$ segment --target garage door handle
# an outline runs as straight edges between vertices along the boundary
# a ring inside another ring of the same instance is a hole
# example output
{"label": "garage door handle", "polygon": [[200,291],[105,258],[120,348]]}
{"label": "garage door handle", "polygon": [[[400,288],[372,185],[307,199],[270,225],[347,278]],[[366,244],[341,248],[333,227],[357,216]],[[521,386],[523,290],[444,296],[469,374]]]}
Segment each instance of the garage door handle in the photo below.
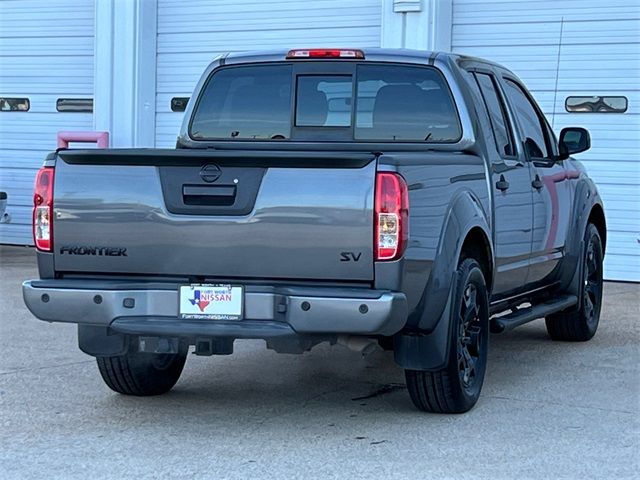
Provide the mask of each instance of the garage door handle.
{"label": "garage door handle", "polygon": [[496,188],[502,191],[506,191],[509,187],[510,186],[509,182],[505,179],[504,175],[501,175],[499,180],[496,183]]}
{"label": "garage door handle", "polygon": [[532,182],[532,186],[537,190],[539,190],[543,188],[543,183],[537,174],[535,178]]}

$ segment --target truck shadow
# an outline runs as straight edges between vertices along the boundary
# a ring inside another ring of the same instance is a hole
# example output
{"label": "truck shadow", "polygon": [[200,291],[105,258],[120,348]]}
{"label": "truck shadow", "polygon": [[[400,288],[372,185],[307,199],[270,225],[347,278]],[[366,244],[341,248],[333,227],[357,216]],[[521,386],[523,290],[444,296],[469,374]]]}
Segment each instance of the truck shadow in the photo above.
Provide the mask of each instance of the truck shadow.
{"label": "truck shadow", "polygon": [[[259,341],[236,342],[236,352],[231,356],[198,357],[190,355],[183,376],[172,392],[160,397],[140,399],[128,397],[114,396],[107,401],[113,405],[146,406],[154,409],[156,415],[164,412],[172,417],[181,413],[186,421],[196,413],[197,417],[207,416],[209,421],[215,423],[222,413],[237,418],[251,418],[257,415],[295,416],[303,412],[312,417],[336,417],[351,419],[385,412],[394,413],[417,414],[406,391],[403,371],[394,363],[392,353],[379,350],[366,357],[338,346],[320,345],[304,355],[281,355],[264,349],[264,344]],[[490,397],[506,397],[527,389],[534,377],[544,381],[546,366],[550,368],[564,356],[567,346],[553,342],[547,337],[543,322],[538,321],[509,333],[491,337],[489,367],[480,404],[491,401]]]}

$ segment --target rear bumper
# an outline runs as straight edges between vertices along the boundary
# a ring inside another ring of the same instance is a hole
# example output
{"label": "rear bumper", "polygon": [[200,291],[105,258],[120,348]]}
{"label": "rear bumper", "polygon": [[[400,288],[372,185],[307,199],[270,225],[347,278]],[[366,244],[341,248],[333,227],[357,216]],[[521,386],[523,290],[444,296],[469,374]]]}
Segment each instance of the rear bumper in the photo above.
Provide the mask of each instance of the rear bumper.
{"label": "rear bumper", "polygon": [[178,318],[178,284],[140,283],[112,281],[58,280],[34,280],[24,282],[22,287],[25,304],[36,317],[44,321],[74,323],[82,325],[110,328],[113,332],[136,335],[186,337],[270,338],[314,334],[391,335],[404,328],[408,314],[406,297],[402,293],[354,288],[261,286],[245,285],[244,318],[238,321],[186,320]]}

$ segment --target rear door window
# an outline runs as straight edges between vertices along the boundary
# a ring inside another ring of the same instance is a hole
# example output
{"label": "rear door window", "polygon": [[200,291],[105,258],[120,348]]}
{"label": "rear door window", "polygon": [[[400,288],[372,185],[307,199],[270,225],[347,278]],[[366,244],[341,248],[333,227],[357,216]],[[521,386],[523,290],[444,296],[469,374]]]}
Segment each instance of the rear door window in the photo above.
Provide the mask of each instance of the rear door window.
{"label": "rear door window", "polygon": [[221,69],[211,76],[205,87],[194,112],[190,129],[190,136],[196,140],[225,139],[250,139],[254,140],[285,139],[290,137],[291,127],[291,91],[292,69],[291,65],[240,66]]}
{"label": "rear door window", "polygon": [[505,79],[507,96],[516,115],[523,137],[524,146],[529,158],[548,158],[550,155],[548,148],[549,143],[545,134],[545,124],[538,111],[520,85],[509,79]]}
{"label": "rear door window", "polygon": [[480,73],[475,73],[476,80],[480,88],[490,119],[497,149],[502,157],[510,157],[515,156],[515,153],[512,134],[505,113],[504,106],[498,92],[494,77],[488,74]]}

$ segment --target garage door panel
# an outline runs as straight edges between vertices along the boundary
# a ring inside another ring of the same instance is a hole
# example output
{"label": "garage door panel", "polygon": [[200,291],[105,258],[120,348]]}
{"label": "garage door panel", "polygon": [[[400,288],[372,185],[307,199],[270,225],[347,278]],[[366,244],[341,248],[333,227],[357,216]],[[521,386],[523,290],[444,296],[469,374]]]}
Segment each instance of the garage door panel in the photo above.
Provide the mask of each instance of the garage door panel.
{"label": "garage door panel", "polygon": [[564,16],[570,21],[593,20],[594,12],[598,12],[598,18],[609,19],[624,18],[630,14],[640,15],[640,4],[627,0],[608,0],[604,2],[600,0],[581,0],[577,2],[562,2],[555,0],[524,1],[520,0],[493,0],[480,2],[476,0],[455,0],[453,6],[454,22],[459,24],[483,22],[488,23],[495,23],[522,22],[524,11],[529,22],[544,22],[557,20],[559,16]]}
{"label": "garage door panel", "polygon": [[[609,244],[605,267],[605,278],[640,281],[640,155],[640,35],[640,3],[617,0],[598,1],[592,0],[576,2],[564,0],[519,1],[503,0],[480,2],[469,0],[453,0],[452,50],[457,52],[491,59],[512,69],[527,85],[558,133],[564,126],[581,126],[589,129],[592,139],[592,149],[577,156],[598,185],[604,201],[609,230]],[[622,95],[628,98],[628,112],[615,114],[591,113],[580,114],[565,112],[565,101],[568,96],[590,96]]]}
{"label": "garage door panel", "polygon": [[156,113],[156,146],[160,148],[171,148],[175,146],[178,133],[182,120],[183,116],[176,112],[165,113]]}
{"label": "garage door panel", "polygon": [[[17,223],[14,221],[10,224],[0,224],[0,244],[25,245],[33,245],[32,234],[32,228],[30,224],[24,223]],[[20,215],[20,220],[22,221],[23,215]],[[30,218],[28,214],[26,216]]]}
{"label": "garage door panel", "polygon": [[55,149],[55,144],[51,148],[45,149],[23,148],[13,150],[4,148],[0,150],[0,180],[2,179],[4,174],[3,172],[10,168],[21,169],[36,169],[41,167],[47,154]]}
{"label": "garage door panel", "polygon": [[640,232],[640,218],[636,217],[629,217],[624,210],[616,210],[610,207],[608,203],[605,206],[607,212],[607,216],[606,218],[608,230],[612,232]]}
{"label": "garage door panel", "polygon": [[[597,180],[598,184],[630,185],[637,188],[640,176],[640,166],[637,161],[637,152],[636,158],[627,162],[616,162],[612,169],[611,162],[606,160],[586,161],[581,159],[590,176]],[[617,156],[612,155],[612,158],[617,158]]]}
{"label": "garage door panel", "polygon": [[7,211],[12,222],[0,224],[0,243],[31,244],[31,209],[34,178],[47,153],[55,149],[57,132],[61,130],[88,130],[92,128],[92,113],[62,113],[56,111],[56,101],[60,98],[93,98],[94,0],[22,0],[18,1],[0,1],[0,96],[29,98],[30,105],[29,112],[0,112],[0,190],[8,193]]}
{"label": "garage door panel", "polygon": [[25,146],[42,150],[55,150],[56,144],[57,132],[63,130],[90,130],[92,126],[91,114],[34,113],[28,112],[8,112],[0,115],[0,136],[3,140],[2,149],[18,150]]}
{"label": "garage door panel", "polygon": [[607,254],[605,258],[605,263],[604,274],[605,278],[610,278],[614,277],[618,280],[623,281],[632,281],[637,282],[640,277],[640,256],[621,255],[611,254]]}
{"label": "garage door panel", "polygon": [[[317,22],[323,22],[317,17],[323,17],[335,21],[345,21],[345,17],[357,15],[379,18],[380,14],[380,3],[336,0],[317,0],[313,2],[257,1],[220,0],[216,1],[207,0],[199,2],[189,1],[189,8],[185,8],[185,2],[159,0],[158,18],[163,24],[163,31],[179,25],[184,29],[192,29],[208,22],[215,25],[224,25],[233,24],[236,29],[245,22],[249,24],[260,20],[267,24],[275,19],[274,27],[282,25],[287,26],[287,23],[281,24],[281,19],[288,20],[295,19],[298,26],[308,24],[312,26]],[[199,12],[197,18],[193,18],[193,11]]]}
{"label": "garage door panel", "polygon": [[[334,28],[349,28],[353,26],[353,21],[349,17],[352,9],[344,8],[335,8],[329,12],[325,9],[319,8],[310,8],[305,11],[287,9],[276,11],[263,11],[261,15],[254,10],[249,18],[246,13],[206,15],[194,20],[191,14],[173,15],[167,18],[167,24],[163,29],[163,34],[180,33],[187,31],[194,33],[222,32],[235,31],[242,29],[246,31],[258,31],[262,32],[286,30],[325,28],[328,21]],[[364,22],[368,19],[371,24],[375,24],[379,18],[379,11],[361,12],[360,17]],[[270,20],[277,16],[278,21],[274,23]],[[158,20],[165,20],[160,16]]]}
{"label": "garage door panel", "polygon": [[[1,88],[6,91],[5,80],[6,77],[15,77],[23,81],[29,81],[31,76],[48,78],[55,77],[69,77],[69,73],[72,69],[74,77],[92,77],[93,73],[93,57],[90,55],[69,57],[62,64],[58,58],[40,55],[33,55],[35,56],[12,57],[10,61],[3,62],[1,75],[3,79]],[[86,84],[86,79],[82,81]]]}
{"label": "garage door panel", "polygon": [[167,34],[158,37],[158,53],[178,53],[183,49],[185,44],[197,44],[197,47],[191,47],[189,51],[202,51],[217,52],[259,49],[292,48],[300,46],[306,47],[319,45],[330,47],[336,47],[345,45],[345,36],[349,37],[348,44],[354,44],[358,46],[366,46],[379,45],[379,32],[373,32],[369,26],[357,27],[336,27],[332,26],[330,35],[320,29],[309,29],[305,28],[289,29],[285,38],[282,31],[274,30],[260,31],[258,35],[254,34],[249,37],[250,32],[220,32],[220,34],[209,37],[203,37],[201,33],[187,33]]}
{"label": "garage door panel", "polygon": [[380,45],[382,0],[320,0],[312,2],[289,2],[275,1],[261,2],[253,0],[232,1],[201,0],[187,3],[173,0],[159,0],[158,5],[156,131],[156,146],[174,147],[182,119],[182,112],[170,112],[170,99],[177,96],[190,96],[203,71],[218,54],[229,52],[323,46],[327,47],[352,46],[363,47]]}
{"label": "garage door panel", "polygon": [[61,98],[79,98],[83,99],[92,98],[92,91],[87,89],[86,84],[83,88],[84,92],[74,94],[65,92],[56,94],[35,94],[30,92],[20,91],[10,91],[2,90],[2,95],[9,97],[25,97],[29,99],[30,107],[28,112],[4,112],[0,111],[0,124],[13,122],[17,118],[28,119],[37,113],[50,114],[48,118],[52,120],[60,116],[69,116],[72,118],[81,118],[85,121],[91,121],[92,114],[76,112],[72,113],[62,113],[56,111],[56,101]]}
{"label": "garage door panel", "polygon": [[89,56],[93,54],[93,39],[81,36],[59,37],[51,36],[53,37],[31,37],[27,42],[23,37],[13,38],[3,37],[0,41],[0,56],[15,56],[18,51],[21,55],[36,56],[41,56],[43,51],[55,51],[55,55],[87,55]]}
{"label": "garage door panel", "polygon": [[33,199],[33,189],[35,177],[37,169],[29,168],[6,168],[2,170],[0,178],[0,190],[7,192],[8,196],[11,200],[13,206],[31,206]]}
{"label": "garage door panel", "polygon": [[171,107],[171,99],[175,97],[190,97],[192,92],[176,92],[174,93],[159,93],[156,97],[156,111],[159,115],[162,113],[176,113],[180,116],[182,112],[172,112]]}

